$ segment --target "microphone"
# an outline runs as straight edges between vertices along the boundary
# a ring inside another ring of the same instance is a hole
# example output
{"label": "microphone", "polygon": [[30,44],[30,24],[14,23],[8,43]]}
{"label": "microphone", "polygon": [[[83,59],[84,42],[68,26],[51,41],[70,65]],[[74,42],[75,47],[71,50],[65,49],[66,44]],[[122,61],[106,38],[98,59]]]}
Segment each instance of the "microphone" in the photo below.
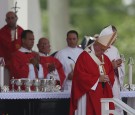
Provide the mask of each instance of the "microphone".
{"label": "microphone", "polygon": [[72,60],[75,64],[75,61],[69,56],[68,55],[68,59]]}

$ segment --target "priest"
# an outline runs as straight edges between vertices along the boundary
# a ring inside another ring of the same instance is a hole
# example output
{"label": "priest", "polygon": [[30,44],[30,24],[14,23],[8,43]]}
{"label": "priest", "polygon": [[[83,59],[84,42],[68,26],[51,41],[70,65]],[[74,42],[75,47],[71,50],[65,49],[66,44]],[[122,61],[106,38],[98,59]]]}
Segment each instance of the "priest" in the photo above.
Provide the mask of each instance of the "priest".
{"label": "priest", "polygon": [[[105,33],[107,33],[102,36],[101,36],[93,43],[88,46],[79,56],[75,66],[72,84],[71,98],[70,103],[70,115],[101,115],[101,101],[100,103],[101,98],[113,98],[112,89],[114,82],[114,72],[112,64],[107,56],[103,55],[106,50],[115,39],[116,37],[116,33],[112,31],[112,26],[110,25],[103,29],[101,32]],[[114,104],[112,103],[110,103],[110,109],[114,109]]]}
{"label": "priest", "polygon": [[39,50],[40,62],[43,68],[44,76],[43,74],[44,78],[46,78],[50,79],[51,77],[55,77],[54,78],[57,82],[58,85],[61,85],[62,88],[63,84],[63,83],[65,79],[65,75],[62,65],[59,60],[51,56],[49,56],[50,51],[51,51],[50,47],[50,43],[48,39],[46,38],[40,38],[38,43],[37,46]]}
{"label": "priest", "polygon": [[32,80],[37,79],[35,78],[39,78],[43,76],[43,71],[42,67],[39,63],[39,58],[38,54],[32,51],[32,48],[34,44],[34,35],[32,31],[30,30],[24,30],[22,33],[21,37],[22,41],[22,45],[20,49],[14,53],[14,55],[12,57],[12,72],[15,79],[28,78]]}
{"label": "priest", "polygon": [[[10,11],[6,14],[6,16],[5,20],[7,24],[3,26],[0,30],[0,57],[4,57],[5,63],[6,64],[5,67],[6,74],[5,77],[9,76],[8,74],[10,70],[11,57],[14,52],[18,50],[21,46],[21,34],[23,30],[22,27],[21,27],[18,25],[16,25],[18,18],[16,14],[14,12]],[[6,79],[5,82],[8,82],[9,78],[4,78]],[[6,83],[7,85],[9,84],[7,83]]]}

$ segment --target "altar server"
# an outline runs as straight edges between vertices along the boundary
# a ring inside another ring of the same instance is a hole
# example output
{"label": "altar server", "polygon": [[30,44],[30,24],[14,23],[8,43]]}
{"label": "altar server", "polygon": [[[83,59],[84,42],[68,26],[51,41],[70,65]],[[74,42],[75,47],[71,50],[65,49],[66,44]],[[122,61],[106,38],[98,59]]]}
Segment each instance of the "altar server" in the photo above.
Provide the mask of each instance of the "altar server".
{"label": "altar server", "polygon": [[83,50],[81,49],[83,48],[78,47],[77,44],[79,39],[78,36],[78,32],[74,30],[71,30],[67,32],[67,37],[66,39],[67,43],[67,47],[66,47],[63,49],[59,51],[55,54],[55,56],[62,64],[66,77],[64,84],[65,85],[64,88],[65,90],[69,90],[70,91],[71,89],[73,74],[75,64],[78,57]]}

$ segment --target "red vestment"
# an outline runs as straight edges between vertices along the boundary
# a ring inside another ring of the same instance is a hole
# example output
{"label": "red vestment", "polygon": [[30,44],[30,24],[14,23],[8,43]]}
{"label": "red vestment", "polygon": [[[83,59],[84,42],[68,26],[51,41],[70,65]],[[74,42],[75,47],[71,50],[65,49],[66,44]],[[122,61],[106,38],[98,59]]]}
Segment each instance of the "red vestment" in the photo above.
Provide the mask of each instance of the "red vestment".
{"label": "red vestment", "polygon": [[[27,66],[31,63],[29,63],[31,58],[33,58],[38,54],[33,53],[35,52],[29,53],[25,53],[20,51],[16,51],[12,57],[12,59],[11,63],[12,69],[11,70],[15,79],[28,78],[29,72],[29,66]],[[38,75],[38,72],[36,67],[34,67],[35,75]],[[24,90],[24,86],[22,86],[23,91]],[[34,89],[32,86],[32,91]],[[14,88],[17,89],[17,87]]]}
{"label": "red vestment", "polygon": [[12,54],[16,51],[21,47],[21,34],[23,30],[20,26],[17,26],[17,34],[18,38],[13,41],[12,42],[11,34],[11,30],[6,24],[4,27],[0,29],[0,57],[4,57],[5,63],[7,68],[9,69],[11,58]]}
{"label": "red vestment", "polygon": [[65,78],[64,69],[63,71],[62,65],[59,61],[59,60],[51,56],[40,56],[40,64],[42,65],[44,74],[44,77],[46,77],[49,72],[48,71],[48,66],[47,68],[48,64],[54,63],[52,64],[55,64],[56,69],[59,75],[60,83],[61,87]]}
{"label": "red vestment", "polygon": [[[75,111],[77,108],[78,101],[85,93],[86,95],[86,108],[83,109],[86,109],[86,115],[101,115],[101,104],[100,99],[103,98],[111,98],[113,97],[112,92],[111,86],[110,86],[107,81],[105,84],[105,86],[106,87],[102,88],[102,83],[100,82],[98,82],[98,84],[95,90],[93,90],[91,89],[97,81],[98,80],[100,75],[99,71],[99,67],[98,66],[95,62],[85,50],[78,58],[78,59],[75,66],[73,79],[72,82],[71,98],[70,103],[70,115],[74,115]],[[106,75],[108,75],[110,80],[110,82],[113,86],[114,80],[114,71],[111,63],[107,56],[104,55],[104,62],[105,62],[104,66],[106,71]],[[114,105],[111,103],[110,105],[111,109],[114,109]]]}
{"label": "red vestment", "polygon": [[[29,70],[29,66],[27,65],[31,64],[29,62],[31,61],[29,60],[33,58],[38,54],[33,53],[35,52],[29,53],[25,53],[20,51],[16,51],[18,52],[15,52],[12,58],[12,69],[13,75],[15,79],[26,78],[28,78]],[[33,69],[37,70],[36,67]],[[35,73],[37,76],[36,70]]]}

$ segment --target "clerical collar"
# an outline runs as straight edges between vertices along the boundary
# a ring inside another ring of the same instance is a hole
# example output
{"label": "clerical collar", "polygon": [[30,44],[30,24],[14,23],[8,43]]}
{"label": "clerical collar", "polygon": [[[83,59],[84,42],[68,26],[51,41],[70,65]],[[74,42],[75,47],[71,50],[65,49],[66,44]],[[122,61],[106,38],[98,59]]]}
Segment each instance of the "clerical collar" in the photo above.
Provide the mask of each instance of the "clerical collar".
{"label": "clerical collar", "polygon": [[32,50],[29,50],[23,47],[22,47],[18,50],[21,52],[28,53],[32,53]]}
{"label": "clerical collar", "polygon": [[39,56],[49,56],[49,54],[47,54],[39,52]]}

